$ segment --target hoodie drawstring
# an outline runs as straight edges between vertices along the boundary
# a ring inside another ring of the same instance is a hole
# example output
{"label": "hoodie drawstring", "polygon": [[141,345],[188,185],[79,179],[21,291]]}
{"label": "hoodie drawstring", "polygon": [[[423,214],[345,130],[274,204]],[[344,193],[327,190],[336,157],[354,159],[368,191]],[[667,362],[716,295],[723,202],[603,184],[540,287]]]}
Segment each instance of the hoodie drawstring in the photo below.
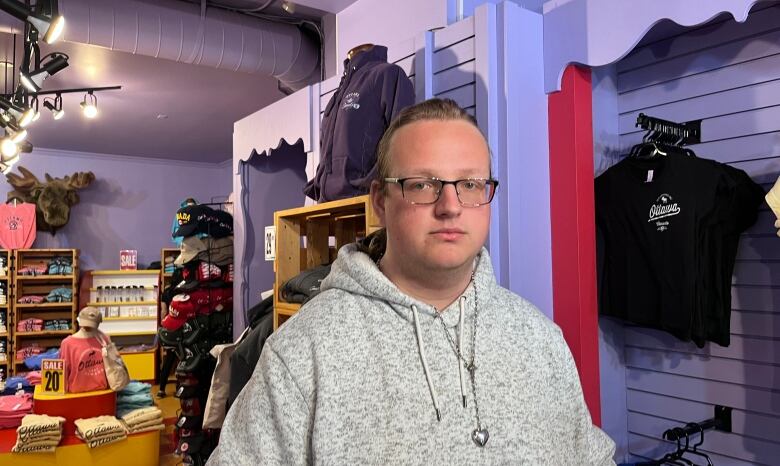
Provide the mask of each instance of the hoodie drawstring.
{"label": "hoodie drawstring", "polygon": [[426,358],[419,321],[418,311],[416,305],[411,306],[413,312],[414,324],[421,361],[432,399],[438,422],[441,422],[441,416],[436,391],[431,377]]}
{"label": "hoodie drawstring", "polygon": [[[466,296],[462,296],[459,301],[459,340],[458,344],[459,348],[459,354],[463,355],[463,343],[464,313],[464,309],[466,300]],[[463,373],[464,366],[459,359],[458,363],[461,391],[463,406],[465,409],[466,405],[466,392],[465,379]]]}

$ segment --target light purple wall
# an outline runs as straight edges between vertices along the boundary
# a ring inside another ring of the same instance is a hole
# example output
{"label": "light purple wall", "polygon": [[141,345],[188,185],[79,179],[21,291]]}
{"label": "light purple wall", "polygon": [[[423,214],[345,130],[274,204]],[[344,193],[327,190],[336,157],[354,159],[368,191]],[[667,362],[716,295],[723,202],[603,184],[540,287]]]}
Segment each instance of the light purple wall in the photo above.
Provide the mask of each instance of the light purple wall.
{"label": "light purple wall", "polygon": [[373,43],[389,46],[413,38],[427,30],[447,25],[448,4],[447,0],[396,0],[392,1],[382,0],[360,0],[337,14],[337,65],[340,75],[343,68],[342,62],[345,58],[347,53],[352,47],[365,43]]}
{"label": "light purple wall", "polygon": [[[23,155],[19,165],[29,169],[42,181],[45,173],[60,177],[79,171],[92,171],[97,179],[91,186],[79,192],[81,201],[72,211],[70,222],[55,235],[39,232],[33,248],[77,248],[81,250],[81,269],[117,269],[120,249],[138,249],[140,266],[160,259],[160,248],[174,246],[169,240],[172,219],[182,199],[192,196],[201,202],[208,202],[213,199],[222,200],[231,192],[230,163],[217,164],[193,163],[102,154],[92,154],[35,149],[33,153]],[[3,181],[0,193],[3,200],[11,187]]]}

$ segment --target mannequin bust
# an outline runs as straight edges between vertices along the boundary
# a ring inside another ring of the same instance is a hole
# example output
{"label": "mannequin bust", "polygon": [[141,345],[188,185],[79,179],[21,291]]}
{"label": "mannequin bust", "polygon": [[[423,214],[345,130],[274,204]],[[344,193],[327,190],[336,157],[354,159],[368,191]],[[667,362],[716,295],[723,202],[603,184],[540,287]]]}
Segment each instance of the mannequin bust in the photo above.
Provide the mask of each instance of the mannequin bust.
{"label": "mannequin bust", "polygon": [[85,307],[79,313],[77,320],[80,327],[76,333],[64,339],[60,348],[60,356],[65,362],[66,392],[73,393],[107,389],[108,385],[103,364],[102,348],[104,343],[109,340],[107,336],[98,330],[99,325],[102,321],[102,314],[95,307]]}
{"label": "mannequin bust", "polygon": [[374,44],[369,43],[365,43],[354,47],[348,51],[347,56],[347,60],[351,60],[360,53],[364,51],[368,50],[374,47]]}

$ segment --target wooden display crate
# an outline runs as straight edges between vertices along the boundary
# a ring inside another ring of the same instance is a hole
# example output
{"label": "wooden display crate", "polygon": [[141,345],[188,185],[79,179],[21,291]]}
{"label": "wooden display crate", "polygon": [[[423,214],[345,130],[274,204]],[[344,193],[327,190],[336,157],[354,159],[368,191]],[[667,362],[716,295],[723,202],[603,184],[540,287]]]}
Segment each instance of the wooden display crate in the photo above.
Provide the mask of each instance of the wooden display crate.
{"label": "wooden display crate", "polygon": [[274,289],[274,330],[300,309],[300,304],[283,302],[280,291],[286,282],[304,270],[334,261],[338,251],[343,245],[354,242],[380,228],[379,220],[372,208],[368,194],[356,197],[304,207],[278,211],[274,215],[274,224],[276,228],[276,257],[274,263],[275,278]]}

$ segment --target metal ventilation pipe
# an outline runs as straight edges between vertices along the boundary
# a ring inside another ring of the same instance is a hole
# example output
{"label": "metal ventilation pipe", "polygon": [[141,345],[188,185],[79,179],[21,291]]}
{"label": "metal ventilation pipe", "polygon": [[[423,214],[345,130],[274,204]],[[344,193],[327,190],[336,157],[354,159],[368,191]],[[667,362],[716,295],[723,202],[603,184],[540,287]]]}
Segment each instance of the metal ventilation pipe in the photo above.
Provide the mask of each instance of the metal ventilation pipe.
{"label": "metal ventilation pipe", "polygon": [[[287,87],[296,90],[319,80],[319,45],[295,26],[277,23],[217,9],[207,9],[201,17],[201,8],[194,4],[172,0],[59,0],[59,13],[66,17],[65,41],[94,45],[114,50],[235,71],[271,75],[278,79]],[[21,26],[18,21],[0,12],[0,32],[18,32]]]}

